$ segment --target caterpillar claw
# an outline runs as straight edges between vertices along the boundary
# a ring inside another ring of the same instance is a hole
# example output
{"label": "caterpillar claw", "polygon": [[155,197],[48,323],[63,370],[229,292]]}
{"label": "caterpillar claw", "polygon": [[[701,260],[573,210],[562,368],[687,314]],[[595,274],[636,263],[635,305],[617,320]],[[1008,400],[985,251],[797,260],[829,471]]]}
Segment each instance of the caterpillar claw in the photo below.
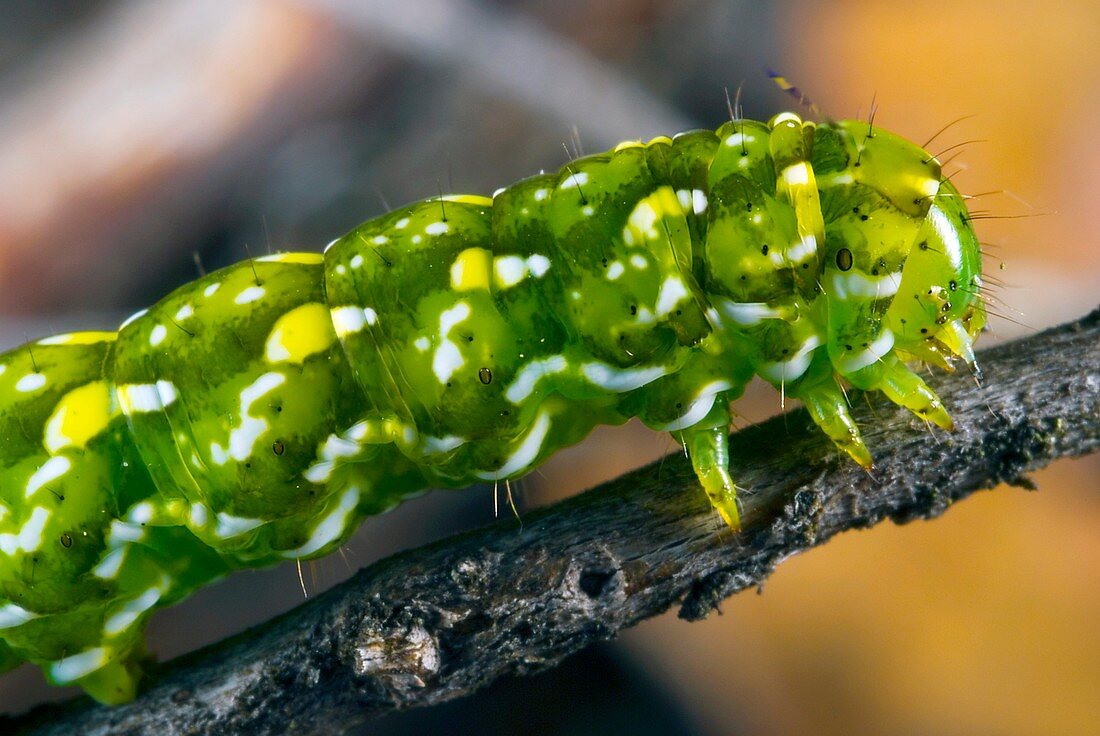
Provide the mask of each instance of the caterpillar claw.
{"label": "caterpillar claw", "polygon": [[[720,505],[715,504],[714,507],[724,522],[732,532],[736,533],[741,531],[741,522],[739,509],[735,499],[731,502],[725,502]],[[714,504],[714,500],[712,496],[712,504]]]}
{"label": "caterpillar claw", "polygon": [[954,354],[963,359],[973,369],[976,364],[976,359],[972,348],[973,340],[961,320],[951,320],[944,324],[937,336],[938,340]]}
{"label": "caterpillar claw", "polygon": [[934,413],[930,414],[928,418],[938,426],[946,431],[954,431],[955,427],[954,421],[951,417],[941,405]]}
{"label": "caterpillar claw", "polygon": [[[736,487],[726,468],[715,465],[705,466],[706,453],[692,454],[692,461],[698,477],[711,504],[731,531],[738,533],[741,529],[741,516],[736,491]],[[697,455],[701,460],[696,460]]]}
{"label": "caterpillar claw", "polygon": [[846,398],[830,373],[822,379],[797,388],[791,395],[800,399],[806,407],[812,419],[833,442],[841,450],[847,454],[863,468],[868,469],[873,465],[873,459],[861,436],[858,426],[850,414]]}
{"label": "caterpillar claw", "polygon": [[[731,530],[737,533],[741,528],[741,520],[735,485],[728,471],[728,407],[717,405],[709,422],[706,418],[698,425],[679,433],[679,440],[683,442],[698,478],[712,506]],[[718,417],[724,417],[723,421],[717,422]],[[719,426],[706,426],[718,422]]]}
{"label": "caterpillar claw", "polygon": [[901,362],[896,362],[883,374],[879,388],[893,402],[908,409],[920,418],[931,422],[945,431],[954,431],[954,422],[943,406],[941,401],[923,380]]}
{"label": "caterpillar claw", "polygon": [[861,441],[850,448],[844,448],[851,458],[865,470],[869,472],[874,469],[874,461],[868,449],[864,443]]}
{"label": "caterpillar claw", "polygon": [[971,371],[973,377],[978,386],[980,387],[984,379],[984,375],[976,359],[974,362],[968,365]]}
{"label": "caterpillar claw", "polygon": [[940,343],[954,354],[963,359],[979,387],[984,376],[973,351],[973,337],[963,319],[948,321],[943,327],[937,338]]}

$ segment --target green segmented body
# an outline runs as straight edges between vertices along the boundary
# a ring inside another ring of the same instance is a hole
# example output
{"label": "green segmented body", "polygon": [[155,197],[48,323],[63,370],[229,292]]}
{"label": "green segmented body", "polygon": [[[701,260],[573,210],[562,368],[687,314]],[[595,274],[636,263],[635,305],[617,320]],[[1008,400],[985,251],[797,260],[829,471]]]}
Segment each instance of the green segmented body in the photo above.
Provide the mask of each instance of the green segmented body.
{"label": "green segmented body", "polygon": [[914,358],[946,366],[954,354],[973,364],[971,341],[982,326],[979,249],[961,198],[929,154],[900,138],[853,121],[814,125],[786,112],[767,123],[736,120],[720,128],[619,146],[485,196],[451,196],[415,203],[363,224],[318,254],[282,254],[253,259],[188,283],[111,333],[77,333],[40,340],[0,357],[0,656],[37,662],[58,683],[78,683],[99,700],[118,703],[133,697],[139,674],[144,623],[150,612],[237,568],[318,556],[340,545],[362,520],[425,488],[519,477],[596,426],[635,418],[672,433],[687,448],[704,489],[727,524],[739,526],[734,485],[726,467],[728,405],[757,374],[803,401],[828,436],[861,464],[871,464],[837,380],[882,392],[927,419],[949,428],[950,420],[933,393],[902,361]]}

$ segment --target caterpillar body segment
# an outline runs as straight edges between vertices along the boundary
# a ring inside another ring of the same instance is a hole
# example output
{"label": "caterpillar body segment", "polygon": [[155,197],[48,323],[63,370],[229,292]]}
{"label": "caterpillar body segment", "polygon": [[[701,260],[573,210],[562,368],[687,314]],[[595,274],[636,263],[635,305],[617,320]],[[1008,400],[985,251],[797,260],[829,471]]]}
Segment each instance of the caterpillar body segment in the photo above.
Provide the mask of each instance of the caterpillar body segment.
{"label": "caterpillar body segment", "polygon": [[38,662],[55,683],[77,683],[103,702],[122,702],[134,696],[144,652],[141,636],[147,615],[234,569],[322,555],[344,542],[361,520],[429,487],[518,478],[598,425],[635,418],[674,436],[687,450],[705,493],[730,528],[740,527],[734,476],[728,467],[729,404],[756,374],[803,402],[829,439],[866,468],[872,460],[847,409],[842,383],[881,392],[926,420],[948,428],[951,420],[935,395],[903,362],[914,358],[948,367],[955,355],[974,365],[971,343],[983,324],[979,250],[962,200],[931,155],[897,137],[854,120],[814,125],[786,112],[766,123],[738,119],[717,129],[628,143],[500,190],[492,197],[453,195],[418,202],[362,224],[318,253],[284,253],[252,259],[186,284],[112,333],[73,333],[40,340],[0,356],[0,662]]}

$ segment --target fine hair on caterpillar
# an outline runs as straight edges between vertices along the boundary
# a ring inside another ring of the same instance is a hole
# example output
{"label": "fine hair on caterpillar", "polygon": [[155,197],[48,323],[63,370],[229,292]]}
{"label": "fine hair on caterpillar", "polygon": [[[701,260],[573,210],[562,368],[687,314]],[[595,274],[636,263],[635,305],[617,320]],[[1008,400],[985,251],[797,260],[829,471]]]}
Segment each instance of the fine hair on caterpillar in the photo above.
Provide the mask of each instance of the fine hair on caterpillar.
{"label": "fine hair on caterpillar", "polygon": [[933,391],[905,363],[914,360],[949,368],[957,357],[976,370],[972,343],[984,323],[979,246],[963,199],[930,153],[865,121],[812,123],[785,112],[765,123],[737,118],[718,128],[626,143],[485,195],[442,195],[408,205],[364,223],[317,253],[280,253],[253,258],[202,276],[128,319],[116,332],[81,332],[48,337],[0,355],[0,579],[0,662],[33,661],[56,683],[75,683],[103,702],[132,699],[141,677],[144,625],[151,612],[236,569],[318,557],[340,546],[361,521],[424,489],[517,479],[600,424],[619,424],[635,417],[682,443],[716,513],[733,531],[740,528],[735,482],[726,463],[730,404],[757,375],[801,401],[827,436],[864,468],[872,459],[848,410],[843,386],[879,391],[923,419],[949,430],[952,421]]}

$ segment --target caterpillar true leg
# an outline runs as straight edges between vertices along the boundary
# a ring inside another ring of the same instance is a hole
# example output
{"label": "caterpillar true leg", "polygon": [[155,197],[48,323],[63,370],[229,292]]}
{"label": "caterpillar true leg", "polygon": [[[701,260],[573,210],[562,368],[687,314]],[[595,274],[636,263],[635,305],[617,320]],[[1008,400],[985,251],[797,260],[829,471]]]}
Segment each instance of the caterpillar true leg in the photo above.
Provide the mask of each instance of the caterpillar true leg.
{"label": "caterpillar true leg", "polygon": [[837,382],[827,359],[817,358],[811,367],[806,378],[791,389],[790,395],[801,400],[815,423],[838,447],[864,468],[871,468],[873,461],[870,453],[863,441],[858,427],[850,413],[847,401]]}
{"label": "caterpillar true leg", "polygon": [[937,396],[920,377],[891,355],[889,359],[891,363],[883,374],[879,388],[892,401],[907,408],[920,418],[927,420],[946,430],[953,430],[954,423]]}
{"label": "caterpillar true leg", "polygon": [[740,529],[741,524],[735,485],[728,468],[729,463],[728,430],[730,419],[728,403],[720,398],[702,421],[692,427],[673,434],[686,448],[696,474],[711,504],[730,528],[736,531]]}

